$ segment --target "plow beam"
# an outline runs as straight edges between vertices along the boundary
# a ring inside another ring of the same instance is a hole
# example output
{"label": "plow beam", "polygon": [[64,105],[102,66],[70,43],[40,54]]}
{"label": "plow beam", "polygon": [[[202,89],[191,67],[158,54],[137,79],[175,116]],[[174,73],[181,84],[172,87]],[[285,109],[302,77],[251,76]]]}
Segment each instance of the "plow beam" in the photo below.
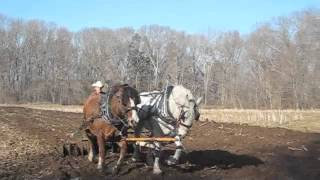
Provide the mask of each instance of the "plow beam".
{"label": "plow beam", "polygon": [[138,142],[142,141],[149,142],[155,141],[162,142],[172,142],[176,141],[176,139],[171,137],[128,137],[130,138],[126,138],[125,141],[132,142]]}

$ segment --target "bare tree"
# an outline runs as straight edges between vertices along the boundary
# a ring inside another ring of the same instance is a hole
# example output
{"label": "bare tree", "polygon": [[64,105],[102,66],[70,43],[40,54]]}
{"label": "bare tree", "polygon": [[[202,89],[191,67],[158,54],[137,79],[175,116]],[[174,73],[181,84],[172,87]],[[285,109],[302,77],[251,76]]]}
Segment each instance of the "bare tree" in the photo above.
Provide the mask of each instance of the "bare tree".
{"label": "bare tree", "polygon": [[226,108],[320,108],[320,12],[316,9],[309,9],[284,17],[279,17],[260,25],[248,35],[242,36],[236,31],[215,33],[210,31],[206,34],[189,34],[158,25],[144,26],[137,30],[130,28],[111,29],[105,28],[89,28],[76,32],[71,32],[67,29],[54,24],[36,20],[25,21],[18,19],[11,19],[0,15],[0,102],[37,102],[41,101],[64,104],[81,103],[83,98],[89,93],[91,83],[99,79],[111,83],[120,82],[133,84],[141,91],[163,88],[167,84],[182,84],[192,90],[195,94],[204,96],[205,104]]}

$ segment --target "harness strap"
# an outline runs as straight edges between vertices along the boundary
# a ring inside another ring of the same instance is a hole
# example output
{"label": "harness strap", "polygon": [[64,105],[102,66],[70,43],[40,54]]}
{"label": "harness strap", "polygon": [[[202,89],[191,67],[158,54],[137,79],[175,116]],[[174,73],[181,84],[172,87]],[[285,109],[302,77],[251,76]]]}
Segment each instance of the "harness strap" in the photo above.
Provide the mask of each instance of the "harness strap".
{"label": "harness strap", "polygon": [[123,119],[119,118],[113,116],[110,109],[110,98],[111,98],[110,94],[110,90],[107,91],[109,92],[102,94],[101,94],[103,98],[101,98],[101,102],[100,111],[101,109],[102,116],[104,120],[109,122],[113,125],[115,126],[119,126],[121,124],[126,127],[128,127],[128,125]]}
{"label": "harness strap", "polygon": [[181,122],[178,124],[181,125],[189,129],[193,126],[191,125],[187,125]]}
{"label": "harness strap", "polygon": [[169,107],[169,97],[171,94],[173,87],[174,86],[167,86],[164,91],[161,92],[160,97],[155,104],[156,106],[155,116],[157,116],[167,123],[172,125],[175,126],[176,124],[176,120],[174,119],[172,114],[168,107]]}
{"label": "harness strap", "polygon": [[[158,119],[158,123],[160,123],[167,128],[173,130],[174,130],[173,136],[174,135],[175,135],[180,125],[189,129],[193,126],[191,125],[187,125],[183,122],[184,114],[187,113],[183,111],[183,108],[181,108],[181,110],[178,119],[176,120],[171,112],[169,108],[169,98],[172,92],[173,86],[168,86],[170,87],[166,87],[164,91],[160,94],[161,97],[155,102],[156,108],[157,109],[154,113],[154,117],[155,116],[162,120],[163,121],[159,121]],[[173,129],[169,126],[169,125],[173,126]],[[180,106],[183,107],[182,105]]]}

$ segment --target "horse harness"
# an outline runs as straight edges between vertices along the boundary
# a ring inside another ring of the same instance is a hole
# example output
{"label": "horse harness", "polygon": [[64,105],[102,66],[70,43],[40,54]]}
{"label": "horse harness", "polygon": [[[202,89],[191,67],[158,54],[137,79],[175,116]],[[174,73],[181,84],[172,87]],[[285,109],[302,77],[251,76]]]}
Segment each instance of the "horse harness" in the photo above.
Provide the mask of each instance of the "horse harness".
{"label": "horse harness", "polygon": [[169,108],[169,98],[172,93],[174,86],[167,86],[164,91],[160,92],[160,98],[157,98],[157,96],[154,97],[154,100],[156,100],[155,104],[155,107],[150,107],[149,113],[150,111],[151,113],[151,108],[155,108],[156,109],[151,115],[159,118],[165,122],[165,123],[163,123],[159,121],[158,122],[165,126],[169,129],[171,129],[168,125],[164,124],[166,123],[169,124],[174,127],[172,136],[174,136],[178,133],[177,132],[179,125],[183,126],[189,129],[190,127],[191,129],[192,125],[187,125],[184,123],[185,119],[185,115],[186,111],[183,111],[184,105],[179,105],[177,102],[176,104],[180,106],[180,110],[179,117],[176,121],[172,113]]}
{"label": "horse harness", "polygon": [[[106,93],[101,93],[100,108],[100,113],[101,111],[100,117],[101,117],[108,123],[112,125],[118,129],[122,135],[126,135],[126,132],[129,127],[128,123],[123,119],[120,118],[116,116],[113,116],[111,112],[111,107],[110,102],[112,97],[110,91],[110,90]],[[137,107],[133,107],[129,108],[126,108],[126,112],[127,112],[136,108]],[[115,97],[119,98],[121,97],[117,96]]]}

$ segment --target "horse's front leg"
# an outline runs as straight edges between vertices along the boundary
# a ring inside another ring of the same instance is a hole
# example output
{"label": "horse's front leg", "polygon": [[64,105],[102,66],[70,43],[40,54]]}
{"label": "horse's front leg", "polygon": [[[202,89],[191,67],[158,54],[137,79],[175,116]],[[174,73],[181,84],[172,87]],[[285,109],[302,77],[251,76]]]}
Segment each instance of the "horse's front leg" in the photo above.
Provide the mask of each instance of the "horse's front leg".
{"label": "horse's front leg", "polygon": [[[133,148],[134,148],[133,157],[132,155],[132,160],[133,162],[137,162],[140,161],[140,147],[139,143],[134,143]],[[144,122],[139,122],[139,123],[135,129],[134,133],[135,137],[140,137],[141,131],[142,131],[143,123]]]}
{"label": "horse's front leg", "polygon": [[155,156],[153,170],[153,174],[161,174],[162,172],[162,170],[160,168],[160,160],[161,144],[158,142],[154,142],[155,147],[154,150],[154,158]]}
{"label": "horse's front leg", "polygon": [[94,156],[95,152],[94,154],[94,146],[90,139],[89,140],[89,147],[88,160],[91,162],[93,162]]}
{"label": "horse's front leg", "polygon": [[127,152],[127,142],[123,140],[121,140],[121,141],[117,143],[120,148],[120,155],[118,160],[116,164],[113,169],[113,174],[117,174],[119,171],[120,167]]}
{"label": "horse's front leg", "polygon": [[105,156],[105,141],[103,136],[102,133],[97,136],[97,140],[99,148],[99,159],[97,167],[97,169],[102,169],[103,167]]}
{"label": "horse's front leg", "polygon": [[174,155],[169,157],[169,159],[165,162],[170,166],[175,165],[177,164],[182,153],[183,147],[181,140],[179,136],[177,136],[176,139],[175,143],[176,147],[175,153]]}

